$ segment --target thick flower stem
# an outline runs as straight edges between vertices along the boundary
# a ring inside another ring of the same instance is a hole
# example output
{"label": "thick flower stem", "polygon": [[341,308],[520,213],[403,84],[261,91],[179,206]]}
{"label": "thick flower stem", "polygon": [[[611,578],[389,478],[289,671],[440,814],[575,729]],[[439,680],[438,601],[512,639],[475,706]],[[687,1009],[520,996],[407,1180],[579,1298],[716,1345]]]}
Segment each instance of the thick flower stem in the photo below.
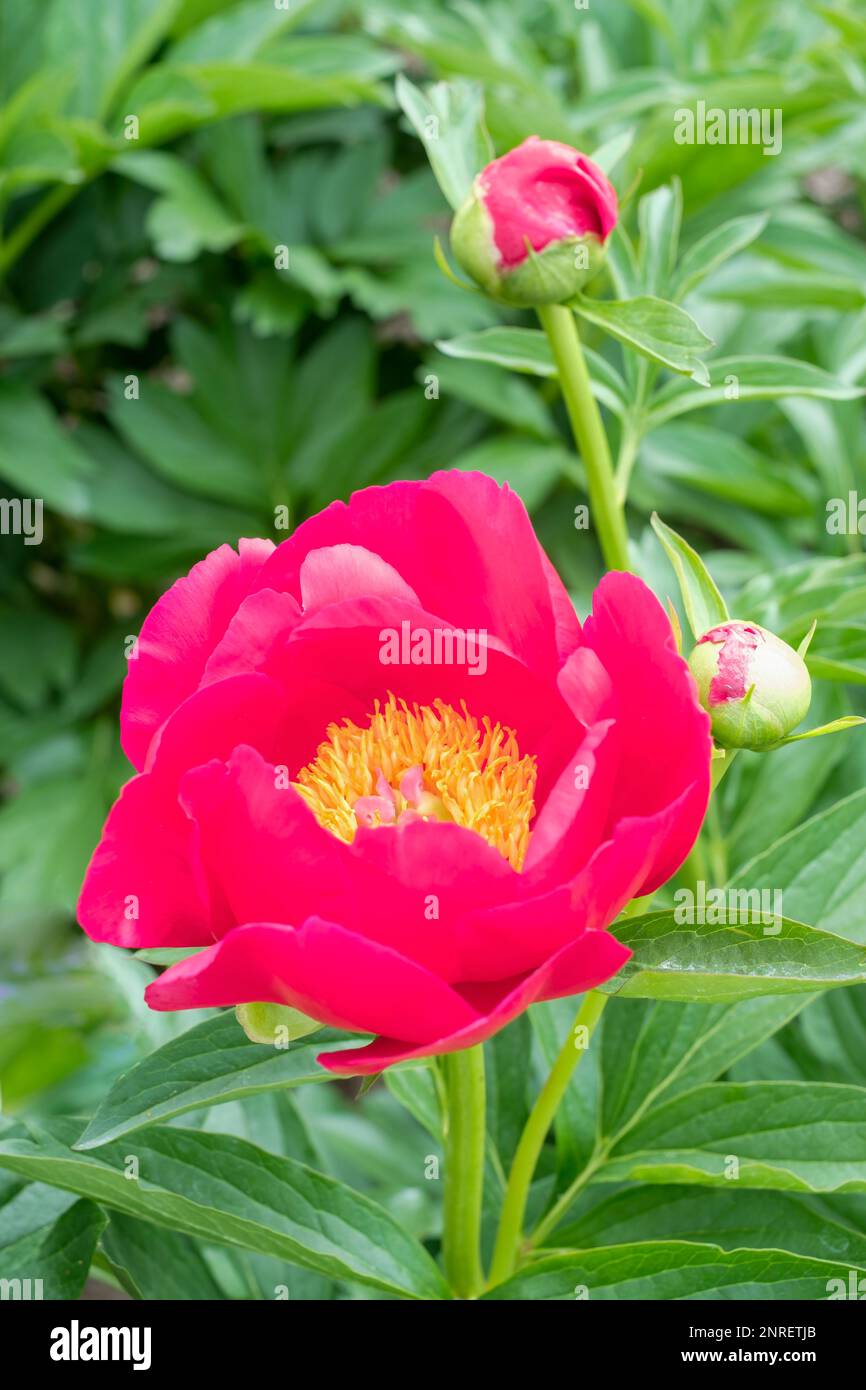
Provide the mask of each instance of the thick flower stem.
{"label": "thick flower stem", "polygon": [[478,1045],[469,1049],[444,1055],[442,1061],[447,1099],[447,1133],[446,1137],[443,1245],[445,1273],[456,1296],[466,1299],[476,1298],[483,1288],[484,1278],[481,1262],[480,1241],[486,1127],[484,1046]]}
{"label": "thick flower stem", "polygon": [[586,1049],[583,1038],[577,1030],[585,1028],[587,1043],[600,1017],[609,996],[591,990],[585,997],[569,1034],[552,1068],[527,1121],[517,1148],[508,1181],[492,1262],[490,1280],[491,1285],[500,1283],[514,1272],[522,1241],[525,1210],[531,1182],[546,1136],[565,1093],[574,1070]]}
{"label": "thick flower stem", "polygon": [[609,445],[597,404],[594,397],[573,311],[564,305],[540,306],[537,313],[552,350],[573,434],[587,474],[591,513],[606,567],[615,570],[629,570],[628,538],[623,507],[617,491]]}

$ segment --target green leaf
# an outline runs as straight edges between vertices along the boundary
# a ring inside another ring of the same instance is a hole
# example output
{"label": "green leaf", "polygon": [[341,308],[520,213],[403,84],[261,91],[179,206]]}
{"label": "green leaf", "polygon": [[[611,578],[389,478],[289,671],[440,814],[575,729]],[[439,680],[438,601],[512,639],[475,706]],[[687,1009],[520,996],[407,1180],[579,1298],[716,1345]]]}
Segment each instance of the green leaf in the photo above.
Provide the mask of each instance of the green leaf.
{"label": "green leaf", "polygon": [[39,1228],[0,1244],[0,1280],[13,1280],[30,1281],[31,1291],[34,1279],[42,1281],[41,1295],[31,1292],[30,1296],[53,1300],[73,1300],[79,1298],[88,1275],[95,1248],[106,1219],[99,1207],[89,1200],[80,1200],[71,1205],[48,1226]]}
{"label": "green leaf", "polygon": [[442,1099],[437,1081],[436,1059],[424,1065],[409,1067],[391,1067],[383,1074],[387,1088],[399,1103],[407,1109],[437,1143],[441,1144],[443,1135]]}
{"label": "green leaf", "polygon": [[516,371],[549,378],[556,377],[556,366],[545,334],[541,330],[497,327],[461,335],[450,340],[439,341],[435,344],[440,351],[451,357],[491,363]]}
{"label": "green leaf", "polygon": [[276,1256],[339,1280],[355,1282],[399,1296],[426,1299],[448,1298],[448,1289],[427,1251],[403,1230],[399,1222],[370,1199],[292,1159],[280,1157],[230,1136],[157,1126],[136,1138],[134,1150],[139,1176],[129,1178],[129,1141],[107,1146],[99,1155],[75,1153],[69,1146],[75,1134],[75,1123],[60,1120],[44,1126],[26,1125],[0,1120],[0,1167],[89,1196],[100,1204],[189,1236]]}
{"label": "green leaf", "polygon": [[639,1116],[673,1096],[715,1079],[773,1034],[800,1011],[808,996],[759,996],[728,1005],[682,1004],[613,998],[608,1005],[602,1025],[602,1054],[603,1078],[599,1134],[611,1140],[627,1130]]}
{"label": "green leaf", "polygon": [[152,204],[147,217],[147,225],[158,255],[168,261],[191,261],[203,251],[222,252],[237,243],[245,229],[220,201],[197,171],[173,155],[157,151],[143,150],[117,157],[110,166],[117,172],[163,195]]}
{"label": "green leaf", "polygon": [[95,1148],[127,1132],[207,1106],[212,1106],[271,1090],[279,1090],[312,1081],[327,1081],[330,1074],[315,1061],[319,1052],[356,1045],[359,1038],[324,1029],[308,1039],[297,1040],[285,1050],[249,1042],[232,1011],[215,1016],[181,1034],[118,1078],[77,1144],[81,1150]]}
{"label": "green leaf", "polygon": [[773,1249],[757,1251],[740,1250],[725,1252],[718,1245],[676,1241],[650,1241],[585,1251],[570,1252],[540,1260],[484,1295],[487,1300],[571,1301],[589,1296],[590,1301],[602,1300],[737,1299],[749,1300],[826,1299],[830,1279],[841,1279],[847,1289],[849,1272],[841,1262],[811,1259]]}
{"label": "green leaf", "polygon": [[853,312],[862,308],[866,302],[866,290],[849,278],[817,269],[802,269],[779,263],[762,256],[749,256],[722,272],[702,292],[708,298],[737,304],[766,312],[773,309],[796,309],[802,312],[830,309]]}
{"label": "green leaf", "polygon": [[149,1300],[220,1300],[223,1295],[195,1242],[188,1237],[114,1211],[102,1238],[102,1249],[120,1283],[134,1298]]}
{"label": "green leaf", "polygon": [[685,297],[719,266],[736,255],[760,236],[768,221],[768,214],[762,213],[735,218],[716,227],[692,245],[681,258],[674,278],[673,297],[678,300]]}
{"label": "green leaf", "polygon": [[640,235],[639,265],[642,287],[649,295],[664,295],[668,292],[672,273],[676,261],[682,217],[682,190],[679,180],[675,179],[671,184],[660,187],[640,200],[638,211]]}
{"label": "green leaf", "polygon": [[46,505],[74,518],[84,519],[89,513],[87,482],[95,467],[69,435],[62,430],[53,413],[41,396],[25,384],[0,381],[0,477],[27,498],[41,498]]}
{"label": "green leaf", "polygon": [[729,619],[727,608],[720,592],[699,555],[685,540],[669,527],[654,513],[651,519],[651,524],[669,559],[676,576],[689,624],[696,640],[707,631]]}
{"label": "green leaf", "polygon": [[[725,913],[733,920],[721,925],[677,923],[679,908],[619,920],[609,929],[635,953],[615,977],[599,987],[604,992],[628,997],[703,1002],[727,1002],[759,995],[810,992],[818,989],[866,982],[866,949],[840,938],[783,917],[761,920],[761,890],[746,888],[735,890],[716,890],[726,903]],[[713,898],[708,899],[705,915],[713,915]]]}
{"label": "green leaf", "polygon": [[218,60],[248,61],[258,56],[262,49],[286,29],[300,22],[317,0],[293,0],[289,6],[262,6],[255,0],[244,0],[241,4],[236,3],[225,13],[214,14],[193,29],[169,49],[167,57],[171,63],[194,63]]}
{"label": "green leaf", "polygon": [[686,311],[673,303],[648,295],[619,300],[598,300],[579,295],[569,303],[579,315],[650,360],[706,385],[710,382],[707,368],[701,359],[713,345],[713,340],[708,337]]}
{"label": "green leaf", "polygon": [[482,86],[477,83],[462,81],[441,82],[433,85],[423,92],[400,73],[395,82],[395,96],[425,148],[434,173],[443,193],[454,210],[458,209],[469,193],[476,173],[493,158],[493,151],[484,124],[484,100]]}
{"label": "green leaf", "polygon": [[434,362],[422,364],[416,374],[418,380],[424,385],[430,373],[435,375],[440,395],[462,400],[516,430],[522,430],[539,439],[558,439],[558,431],[549,411],[535,385],[514,372],[504,376],[497,366],[477,360],[457,361],[450,357],[443,361],[441,355]]}
{"label": "green leaf", "polygon": [[837,380],[821,369],[808,363],[783,357],[763,356],[716,358],[707,364],[710,376],[710,386],[698,392],[685,382],[675,380],[665,384],[654,396],[647,418],[647,427],[651,429],[686,412],[719,404],[734,405],[743,401],[782,399],[789,396],[815,397],[836,400],[852,400],[864,394],[864,389]]}
{"label": "green leaf", "polygon": [[167,967],[198,953],[205,947],[183,948],[159,948],[155,947],[141,949],[134,952],[135,958],[159,967]]}
{"label": "green leaf", "polygon": [[[777,749],[771,757],[741,754],[739,772],[727,790],[732,806],[727,832],[730,865],[738,871],[743,862],[764,851],[804,821],[836,768],[856,749],[850,740],[835,739],[827,741],[810,740]],[[822,682],[814,684],[810,716],[819,722],[840,716],[844,710],[840,688]],[[822,904],[813,901],[811,911],[803,911],[796,894],[784,898],[786,915],[852,939],[846,926],[838,921],[832,927],[825,921]],[[788,885],[782,880],[773,880],[772,886],[788,892]],[[733,796],[741,787],[743,795]],[[722,784],[723,805],[726,797]]]}
{"label": "green leaf", "polygon": [[728,1190],[707,1192],[688,1185],[669,1187],[653,1185],[626,1189],[610,1197],[601,1196],[602,1188],[587,1193],[588,1209],[548,1238],[547,1245],[580,1249],[665,1239],[718,1244],[725,1250],[782,1248],[791,1254],[843,1263],[849,1268],[866,1269],[866,1232],[857,1228],[837,1200],[784,1193],[733,1190],[738,1184],[731,1182]]}
{"label": "green leaf", "polygon": [[866,792],[865,788],[821,812],[793,830],[769,848],[743,865],[730,881],[730,888],[751,890],[776,889],[782,892],[786,910],[817,924],[821,929],[860,944],[866,944],[866,856],[862,853],[866,839]]}
{"label": "green leaf", "polygon": [[615,1147],[596,1180],[605,1182],[640,1181],[728,1186],[808,1192],[866,1192],[866,1088],[828,1083],[757,1082],[745,1083],[715,1082],[680,1095],[641,1119]]}
{"label": "green leaf", "polygon": [[616,135],[594,150],[590,156],[593,162],[609,176],[627,154],[634,142],[635,130],[629,129]]}
{"label": "green leaf", "polygon": [[821,679],[866,684],[866,623],[841,623],[823,622],[817,629],[816,636],[807,656],[807,665],[811,673]]}
{"label": "green leaf", "polygon": [[866,723],[866,719],[860,716],[851,715],[842,717],[816,728],[800,733],[786,736],[772,747],[780,747],[791,743],[835,733]]}
{"label": "green leaf", "polygon": [[191,402],[154,380],[146,379],[141,382],[139,398],[127,398],[122,378],[109,379],[109,417],[129,448],[143,456],[157,473],[183,490],[243,506],[261,504],[264,499],[264,481],[254,463],[228,438],[222,437],[200,416]]}
{"label": "green leaf", "polygon": [[686,420],[672,423],[655,430],[640,442],[640,472],[646,490],[651,493],[662,480],[684,485],[708,497],[743,506],[770,516],[813,516],[817,491],[814,478],[805,470],[789,463],[779,463],[754,449],[730,431]]}
{"label": "green leaf", "polygon": [[127,0],[109,10],[98,0],[66,0],[64,4],[50,6],[45,31],[46,55],[57,64],[68,66],[76,78],[73,108],[76,114],[98,117],[106,115],[123,86],[170,29],[180,5],[180,0]]}
{"label": "green leaf", "polygon": [[[556,378],[556,368],[546,335],[540,330],[517,328],[496,327],[460,335],[449,340],[436,341],[437,348],[449,357],[489,363],[514,371],[549,378]],[[584,347],[594,394],[601,403],[621,417],[627,409],[626,387],[618,372],[597,353]]]}

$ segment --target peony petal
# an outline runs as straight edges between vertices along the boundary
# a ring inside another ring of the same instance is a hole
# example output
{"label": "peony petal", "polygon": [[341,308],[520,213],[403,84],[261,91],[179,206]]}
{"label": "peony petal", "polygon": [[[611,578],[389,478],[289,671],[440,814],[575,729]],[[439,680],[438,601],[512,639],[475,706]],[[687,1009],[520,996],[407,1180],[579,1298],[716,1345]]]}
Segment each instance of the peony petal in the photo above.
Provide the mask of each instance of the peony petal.
{"label": "peony petal", "polygon": [[[197,832],[177,802],[181,778],[192,766],[228,756],[239,741],[253,742],[267,755],[278,757],[286,738],[286,706],[282,689],[263,675],[234,677],[201,690],[182,703],[163,726],[148,752],[148,770],[127,784],[111,812],[88,869],[79,904],[79,921],[92,938],[130,946],[186,946],[210,942],[230,925],[220,896],[209,889],[199,858]],[[139,916],[126,920],[129,895],[139,900]]]}
{"label": "peony petal", "polygon": [[[498,721],[516,732],[521,754],[535,753],[539,767],[537,806],[541,804],[570,752],[578,743],[583,732],[554,684],[521,663],[491,639],[472,651],[480,660],[464,663],[390,661],[386,633],[396,634],[399,657],[404,622],[409,635],[446,633],[442,620],[416,607],[379,599],[345,601],[321,610],[295,628],[288,642],[276,650],[268,668],[273,679],[283,684],[289,700],[317,684],[343,685],[344,696],[326,706],[329,722],[356,717],[358,708],[371,715],[376,699],[383,701],[390,692],[410,703],[431,704],[439,698],[459,709],[464,702],[472,715]],[[324,733],[320,720],[320,732],[312,743],[292,740],[298,768],[312,759]]]}
{"label": "peony petal", "polygon": [[311,551],[304,558],[298,571],[303,611],[308,615],[320,608],[349,599],[367,597],[392,598],[421,607],[418,596],[394,568],[378,555],[360,545],[338,544]]}
{"label": "peony petal", "polygon": [[235,675],[250,674],[266,670],[276,645],[285,641],[292,630],[301,620],[303,615],[299,604],[293,596],[262,588],[242,601],[222,637],[211,652],[202,675],[201,684],[208,685]]}
{"label": "peony petal", "polygon": [[619,745],[614,720],[605,720],[592,726],[583,740],[566,764],[534,822],[523,873],[535,884],[555,879],[560,882],[569,880],[586,861],[604,836],[609,823],[619,763]]}
{"label": "peony petal", "polygon": [[584,624],[584,642],[598,657],[613,684],[617,706],[617,729],[622,752],[612,816],[650,816],[677,801],[681,812],[668,841],[661,846],[642,891],[653,891],[673,874],[686,857],[700,829],[709,799],[711,742],[709,718],[698,703],[695,684],[684,660],[677,653],[670,623],[660,604],[644,583],[629,573],[607,574],[594,593],[592,616]]}
{"label": "peony petal", "polygon": [[99,844],[90,861],[78,904],[78,921],[92,939],[125,947],[184,947],[210,944],[217,933],[212,929],[210,904],[205,886],[197,872],[196,831],[162,781],[144,773],[126,784],[110,813]]}
{"label": "peony petal", "polygon": [[602,930],[611,924],[632,898],[639,895],[658,855],[681,816],[685,792],[680,801],[649,818],[624,819],[618,823],[611,838],[600,844],[580,872],[568,883],[540,895],[527,895],[523,899],[467,915],[461,927],[460,967],[462,980],[484,981],[492,978],[491,963],[495,962],[497,977],[513,976],[536,968],[587,930]]}
{"label": "peony petal", "polygon": [[319,1054],[318,1062],[337,1075],[370,1075],[399,1062],[464,1049],[491,1037],[532,1004],[541,1000],[581,993],[611,978],[630,957],[631,951],[605,931],[586,931],[534,972],[516,981],[477,987],[463,991],[481,1015],[477,1020],[451,1033],[442,1030],[436,1039],[415,1046],[412,1039],[381,1036],[365,1047],[344,1052]]}
{"label": "peony petal", "polygon": [[123,692],[121,730],[123,749],[137,770],[143,768],[152,738],[174,709],[197,688],[208,658],[228,626],[240,602],[260,578],[265,562],[276,550],[269,540],[240,540],[237,554],[229,545],[220,546],[177,582],[158,600],[141,627],[136,658],[129,661]]}
{"label": "peony petal", "polygon": [[441,1029],[456,1030],[469,1026],[477,1017],[475,1010],[454,990],[430,972],[392,950],[369,941],[333,923],[314,916],[296,928],[274,923],[258,923],[237,927],[211,948],[174,965],[149,986],[144,997],[151,1008],[162,1010],[220,1006],[259,1001],[286,1004],[332,1026],[373,1033],[398,1033],[419,1044],[437,1035]]}
{"label": "peony petal", "polygon": [[558,641],[570,641],[575,631],[567,616],[569,600],[539,545],[526,510],[516,494],[482,474],[448,470],[421,482],[396,482],[385,487],[370,487],[352,495],[348,504],[336,502],[298,528],[294,536],[279,547],[263,569],[262,584],[300,596],[300,568],[310,551],[345,544],[362,547],[382,558],[418,596],[420,606],[454,626],[485,632],[505,645],[522,661],[552,678],[561,663]]}
{"label": "peony petal", "polygon": [[522,880],[500,854],[475,833],[454,825],[417,821],[359,831],[350,846],[321,827],[297,793],[274,776],[274,768],[250,748],[237,748],[227,764],[215,763],[190,771],[182,783],[181,802],[200,830],[201,854],[214,895],[226,901],[234,925],[255,920],[290,923],[318,914],[333,919],[370,940],[389,946],[448,980],[458,979],[457,937],[461,919],[467,912],[507,901],[521,891]]}

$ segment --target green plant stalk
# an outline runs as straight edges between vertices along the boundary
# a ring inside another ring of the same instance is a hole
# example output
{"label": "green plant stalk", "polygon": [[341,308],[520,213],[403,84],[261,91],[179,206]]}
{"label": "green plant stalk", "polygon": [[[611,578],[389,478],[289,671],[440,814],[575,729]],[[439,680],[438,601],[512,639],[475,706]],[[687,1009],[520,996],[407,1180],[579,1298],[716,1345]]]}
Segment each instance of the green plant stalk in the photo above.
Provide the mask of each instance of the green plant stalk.
{"label": "green plant stalk", "polygon": [[446,1276],[457,1297],[468,1299],[477,1297],[483,1289],[484,1279],[480,1250],[481,1216],[485,1152],[486,1118],[485,1071],[483,1044],[472,1048],[444,1055],[442,1062],[447,1100],[447,1117],[443,1235],[443,1251]]}
{"label": "green plant stalk", "polygon": [[574,1035],[578,1027],[586,1027],[590,1038],[609,997],[590,990],[586,995],[569,1033],[528,1118],[516,1150],[505,1194],[490,1273],[490,1285],[497,1284],[508,1278],[516,1267],[522,1241],[525,1211],[531,1182],[545,1139],[577,1065],[586,1049],[578,1047]]}
{"label": "green plant stalk", "polygon": [[590,379],[582,349],[574,313],[565,305],[540,306],[536,312],[550,344],[575,441],[587,474],[591,512],[606,567],[615,570],[629,570],[628,538],[623,506],[617,491],[609,445],[598,407],[592,392]]}

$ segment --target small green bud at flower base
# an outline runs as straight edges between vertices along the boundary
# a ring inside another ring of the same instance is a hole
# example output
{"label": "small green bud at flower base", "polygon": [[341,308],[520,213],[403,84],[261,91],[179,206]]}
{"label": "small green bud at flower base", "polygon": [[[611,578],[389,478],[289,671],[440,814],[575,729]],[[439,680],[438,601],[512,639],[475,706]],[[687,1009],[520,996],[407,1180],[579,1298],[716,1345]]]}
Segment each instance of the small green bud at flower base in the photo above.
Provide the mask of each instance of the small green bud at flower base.
{"label": "small green bud at flower base", "polygon": [[321,1028],[321,1023],[288,1006],[262,1002],[239,1004],[235,1009],[237,1019],[250,1041],[273,1046],[283,1046]]}
{"label": "small green bud at flower base", "polygon": [[603,263],[606,242],[617,221],[617,194],[599,167],[578,151],[561,143],[531,137],[512,151],[487,165],[474,179],[472,190],[454,218],[451,231],[451,249],[462,267],[489,296],[515,307],[535,307],[568,302],[597,273]]}
{"label": "small green bud at flower base", "polygon": [[714,740],[722,748],[760,751],[771,747],[797,727],[808,711],[811,699],[811,681],[803,659],[793,648],[772,633],[754,623],[732,620],[711,629],[699,638],[688,659],[688,665],[697,684],[700,702],[710,715]]}

